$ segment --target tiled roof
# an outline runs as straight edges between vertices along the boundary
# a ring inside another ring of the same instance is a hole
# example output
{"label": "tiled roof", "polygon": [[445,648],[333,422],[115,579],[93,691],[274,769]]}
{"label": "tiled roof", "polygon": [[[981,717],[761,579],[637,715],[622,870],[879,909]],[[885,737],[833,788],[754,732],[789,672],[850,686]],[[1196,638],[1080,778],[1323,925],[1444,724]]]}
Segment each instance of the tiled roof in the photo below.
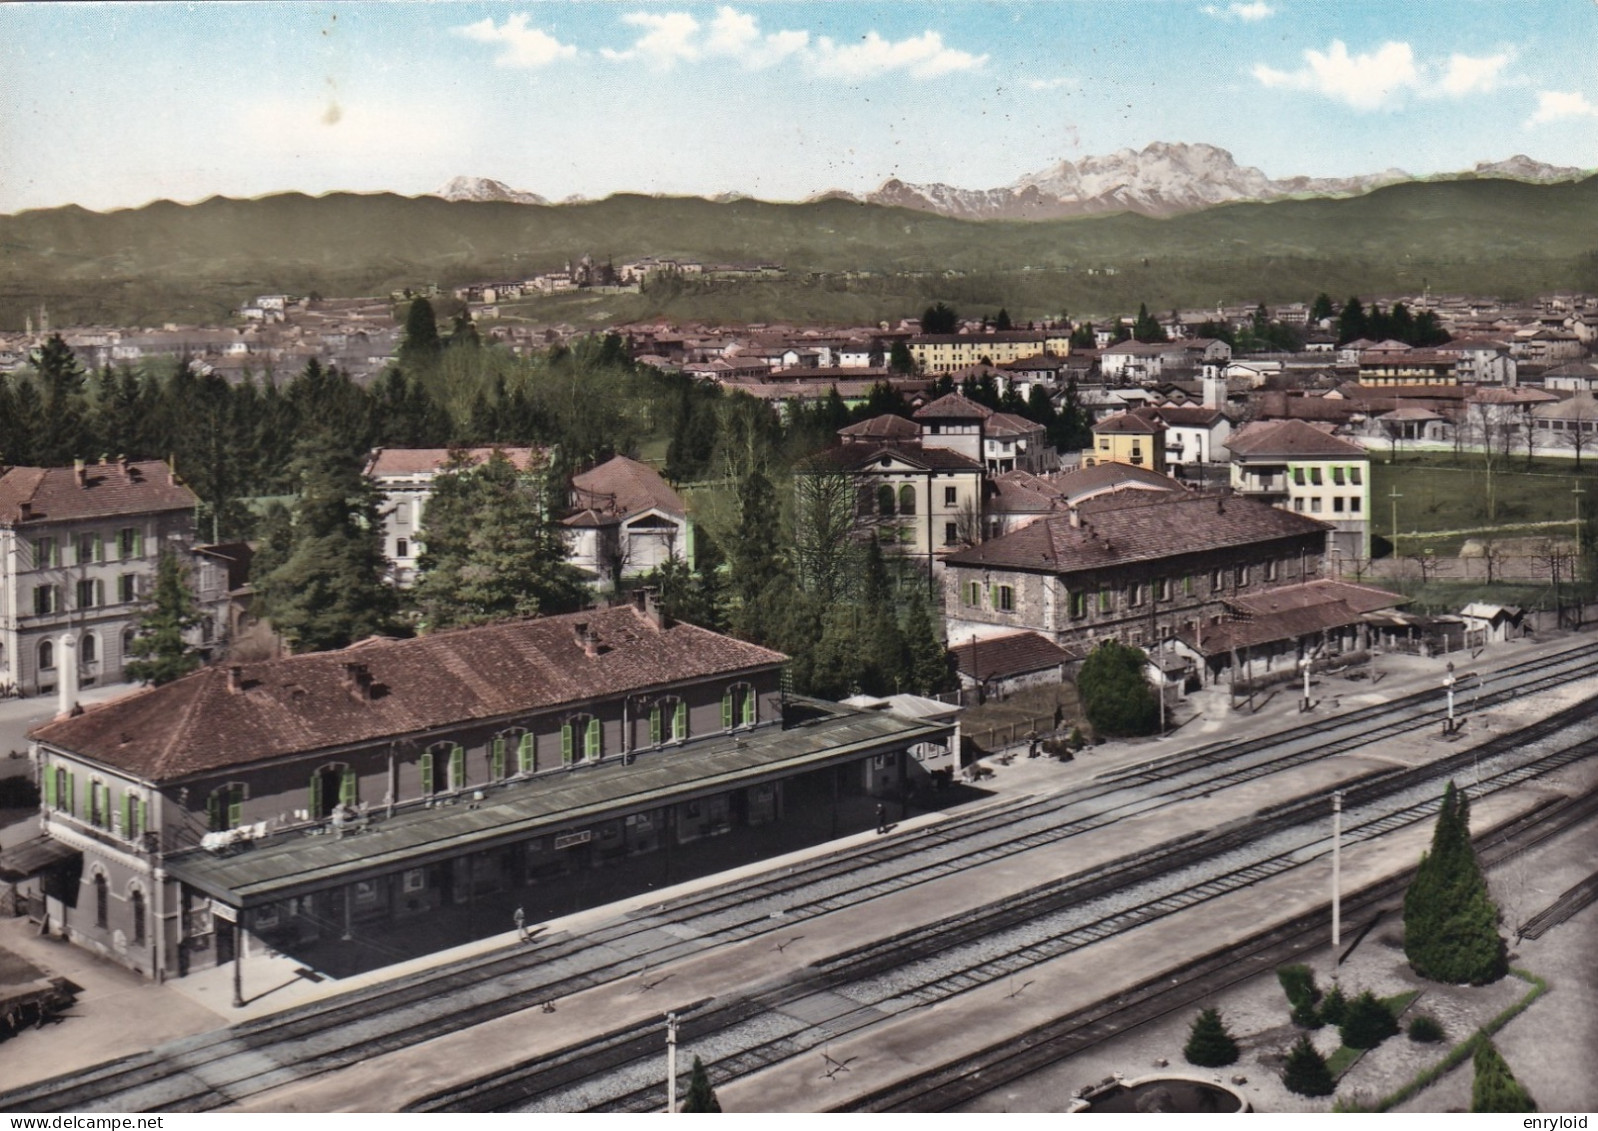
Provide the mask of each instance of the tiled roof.
{"label": "tiled roof", "polygon": [[1208,495],[1124,492],[1080,504],[1080,526],[1073,526],[1069,515],[1049,516],[1015,532],[946,557],[947,565],[1013,569],[1056,574],[1118,567],[1125,564],[1250,545],[1273,540],[1323,534],[1328,527],[1324,523],[1245,498]]}
{"label": "tiled roof", "polygon": [[852,441],[914,439],[920,436],[921,430],[919,426],[907,418],[888,413],[866,419],[839,429],[837,434]]}
{"label": "tiled roof", "polygon": [[[457,449],[443,448],[378,448],[370,455],[366,468],[366,474],[371,477],[398,475],[413,475],[442,470],[449,464],[452,455]],[[523,447],[498,447],[517,469],[525,471],[542,459],[542,449]],[[490,446],[460,449],[474,465],[487,461],[497,448]]]}
{"label": "tiled roof", "polygon": [[1048,333],[1041,331],[993,331],[982,333],[930,334],[919,334],[911,337],[910,341],[915,344],[977,344],[986,342],[1007,343],[1041,343],[1050,337],[1063,338],[1065,334],[1056,332]]}
{"label": "tiled roof", "polygon": [[1014,414],[998,412],[988,418],[984,431],[987,436],[1022,436],[1044,431],[1043,425]]}
{"label": "tiled roof", "polygon": [[1423,407],[1411,406],[1406,406],[1378,415],[1377,420],[1410,421],[1423,421],[1444,420],[1443,416]]}
{"label": "tiled roof", "polygon": [[953,392],[937,399],[918,410],[914,415],[915,419],[949,419],[986,420],[993,415],[993,410],[964,396],[958,392]]}
{"label": "tiled roof", "polygon": [[952,648],[960,674],[981,681],[1004,679],[1048,669],[1083,657],[1057,645],[1036,632],[1022,631],[968,641]]}
{"label": "tiled roof", "polygon": [[1091,430],[1096,434],[1126,434],[1157,435],[1167,430],[1165,424],[1157,420],[1151,420],[1137,412],[1122,412],[1109,417],[1093,425]]}
{"label": "tiled roof", "polygon": [[1368,458],[1365,450],[1358,445],[1331,435],[1303,421],[1294,419],[1279,421],[1256,421],[1233,433],[1227,441],[1227,449],[1235,455],[1271,457],[1329,457],[1355,459]]}
{"label": "tiled roof", "polygon": [[1206,657],[1227,654],[1233,649],[1294,640],[1328,629],[1343,627],[1360,622],[1360,615],[1344,603],[1335,601],[1244,619],[1223,621],[1219,624],[1204,624],[1196,630],[1184,629],[1178,633],[1180,639]]}
{"label": "tiled roof", "polygon": [[596,467],[573,477],[572,492],[577,506],[623,517],[651,509],[657,509],[676,516],[686,516],[686,506],[682,499],[658,473],[643,463],[618,455]]}
{"label": "tiled roof", "polygon": [[854,443],[832,447],[810,457],[800,465],[800,469],[814,472],[837,471],[863,471],[885,458],[899,459],[921,469],[942,470],[982,470],[986,465],[954,450],[938,447],[926,447],[917,442],[872,444]]}
{"label": "tiled roof", "polygon": [[1161,406],[1154,410],[1163,421],[1169,426],[1209,428],[1225,419],[1224,414],[1217,409],[1198,406]]}
{"label": "tiled roof", "polygon": [[1469,398],[1470,403],[1496,405],[1532,405],[1559,400],[1557,394],[1538,389],[1526,387],[1505,388],[1499,387],[1484,387],[1476,390]]}
{"label": "tiled roof", "polygon": [[1343,604],[1360,614],[1396,607],[1409,602],[1409,598],[1372,586],[1332,579],[1320,579],[1299,584],[1280,586],[1259,592],[1227,598],[1227,604],[1244,614],[1257,616],[1333,603]]}
{"label": "tiled roof", "polygon": [[[227,767],[343,745],[378,741],[473,721],[494,719],[782,663],[784,655],[685,623],[661,627],[631,605],[560,616],[443,632],[409,640],[372,639],[344,649],[240,665],[243,691],[232,691],[227,668],[214,667],[41,726],[31,733],[36,739],[153,781],[166,781]],[[346,668],[362,664],[370,678],[370,695],[360,695]],[[582,624],[598,636],[599,654],[589,657],[576,632]]]}
{"label": "tiled roof", "polygon": [[161,461],[87,463],[81,473],[74,467],[52,468],[11,467],[0,470],[0,523],[11,525],[28,522],[51,522],[138,515],[192,509],[198,505],[198,497],[171,474],[169,466]]}

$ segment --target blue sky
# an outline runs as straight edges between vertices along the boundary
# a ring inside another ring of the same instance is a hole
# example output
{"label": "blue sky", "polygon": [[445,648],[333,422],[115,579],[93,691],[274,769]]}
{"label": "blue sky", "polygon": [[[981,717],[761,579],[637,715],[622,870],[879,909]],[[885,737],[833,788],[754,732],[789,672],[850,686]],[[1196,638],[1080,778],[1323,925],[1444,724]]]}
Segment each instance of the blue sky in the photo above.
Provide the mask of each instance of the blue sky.
{"label": "blue sky", "polygon": [[0,4],[0,212],[73,203],[96,209],[287,190],[432,192],[453,175],[489,176],[554,199],[624,192],[737,193],[792,200],[832,188],[865,192],[890,176],[976,188],[999,186],[1062,161],[1160,141],[1209,142],[1275,177],[1349,175],[1396,166],[1420,175],[1524,153],[1550,163],[1598,168],[1598,4],[1593,0],[1302,3],[1291,0],[927,3],[714,3],[549,1],[536,3]]}

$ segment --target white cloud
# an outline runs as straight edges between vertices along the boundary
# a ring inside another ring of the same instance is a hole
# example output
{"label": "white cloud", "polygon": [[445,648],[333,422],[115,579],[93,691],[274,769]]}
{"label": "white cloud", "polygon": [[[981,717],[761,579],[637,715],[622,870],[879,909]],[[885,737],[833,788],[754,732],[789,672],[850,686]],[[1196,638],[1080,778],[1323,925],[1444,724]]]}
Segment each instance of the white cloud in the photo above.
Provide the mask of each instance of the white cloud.
{"label": "white cloud", "polygon": [[1501,85],[1503,72],[1512,59],[1512,54],[1506,51],[1491,56],[1473,57],[1455,53],[1450,56],[1445,72],[1432,89],[1433,94],[1451,97],[1461,97],[1472,93],[1493,91]]}
{"label": "white cloud", "polygon": [[1236,19],[1245,22],[1256,22],[1266,19],[1275,14],[1276,9],[1263,0],[1254,0],[1249,3],[1233,2],[1223,8],[1213,4],[1203,6],[1200,10],[1203,14],[1220,19]]}
{"label": "white cloud", "polygon": [[840,46],[828,37],[820,37],[813,59],[813,68],[823,76],[850,79],[869,78],[896,71],[904,71],[917,78],[927,79],[950,73],[980,69],[986,62],[988,57],[945,46],[940,33],[928,30],[920,35],[897,41],[886,40],[874,31],[867,32],[858,43]]}
{"label": "white cloud", "polygon": [[1025,84],[1028,89],[1036,91],[1041,91],[1065,88],[1073,89],[1079,87],[1081,83],[1080,79],[1068,76],[1062,76],[1044,79],[1028,79]]}
{"label": "white cloud", "polygon": [[1529,127],[1574,118],[1598,118],[1598,108],[1581,92],[1538,91],[1538,107],[1525,124]]}
{"label": "white cloud", "polygon": [[1303,53],[1307,66],[1291,73],[1257,63],[1252,71],[1255,78],[1264,86],[1311,91],[1361,110],[1374,110],[1392,102],[1404,89],[1417,89],[1422,83],[1409,44],[1391,41],[1383,44],[1373,52],[1351,55],[1342,40],[1334,40],[1325,53],[1310,48]]}
{"label": "white cloud", "polygon": [[494,60],[497,66],[528,68],[542,67],[561,59],[574,57],[578,52],[575,46],[564,44],[538,27],[531,26],[529,17],[525,14],[511,14],[502,25],[496,26],[491,16],[475,23],[451,29],[454,33],[478,42],[502,45],[502,50]]}
{"label": "white cloud", "polygon": [[878,32],[869,31],[856,43],[841,45],[826,36],[812,42],[809,32],[798,30],[763,31],[755,15],[722,5],[707,26],[686,12],[633,12],[622,17],[624,24],[644,30],[631,46],[621,50],[604,48],[599,53],[609,61],[643,61],[662,71],[683,63],[729,58],[749,70],[765,69],[791,59],[802,63],[814,73],[829,78],[858,79],[899,71],[921,79],[980,68],[988,58],[945,45],[939,32],[930,31],[898,41],[885,40]]}

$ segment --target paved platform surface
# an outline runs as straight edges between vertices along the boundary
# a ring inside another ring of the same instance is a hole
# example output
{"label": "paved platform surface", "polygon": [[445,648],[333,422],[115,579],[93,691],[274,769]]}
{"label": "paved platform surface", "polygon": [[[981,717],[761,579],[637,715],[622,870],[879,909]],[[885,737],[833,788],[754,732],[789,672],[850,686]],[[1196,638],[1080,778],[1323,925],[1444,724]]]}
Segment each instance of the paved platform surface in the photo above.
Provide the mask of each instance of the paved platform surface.
{"label": "paved platform surface", "polygon": [[[806,924],[806,938],[777,954],[769,940],[753,940],[673,965],[672,996],[661,998],[629,985],[600,987],[562,1003],[554,1015],[516,1015],[368,1062],[360,1068],[263,1094],[250,1105],[257,1110],[388,1110],[422,1094],[630,1020],[645,1019],[683,1002],[768,980],[841,948],[1034,886],[1040,878],[1080,869],[1185,831],[1211,827],[1295,792],[1322,789],[1380,764],[1432,757],[1458,747],[1423,738],[1331,758],[1305,767],[1285,783],[1277,775],[1157,816],[1143,817],[1007,861],[984,871],[981,886],[956,877],[902,895]],[[232,1009],[232,969],[212,969],[158,986],[59,941],[36,939],[25,920],[0,921],[0,944],[86,987],[77,1010],[59,1026],[7,1043],[6,1082],[17,1085],[157,1045],[163,1041],[387,979],[403,972],[449,965],[457,956],[517,945],[513,932],[350,979],[314,982],[299,975],[294,961],[251,954],[244,963],[245,1009]],[[1128,956],[1101,953],[1088,965],[1069,955],[1047,977],[1060,980],[1047,996],[989,1001],[981,990],[933,1011],[929,1033],[896,1027],[878,1056],[923,1062],[942,1040],[968,1047],[973,1037],[944,1029],[943,1013],[967,1015],[986,1031],[1003,1032],[1019,1019],[1058,1015],[1074,995],[1104,996],[1107,967],[1128,978],[1148,964],[1169,964],[1183,937],[1260,924],[1259,894],[1239,893],[1183,914],[1219,916],[1168,934],[1180,916],[1099,946],[1124,946]],[[1095,746],[1067,764],[1041,757],[998,764],[983,785],[999,800],[1050,793],[1111,770],[1216,742],[1249,738],[1305,722],[1294,697],[1278,695],[1252,716],[1227,711],[1223,692],[1197,701],[1203,712],[1170,736]],[[1427,688],[1439,688],[1446,660],[1392,655],[1376,688],[1330,676],[1315,681],[1320,713],[1359,706]],[[812,1110],[833,1100],[829,1092],[851,1085],[807,1078],[803,1071],[754,1085],[775,1070],[717,1088],[729,1110]],[[549,932],[574,931],[727,879],[725,873],[549,922]],[[1552,649],[1553,642],[1499,645],[1472,664],[1499,667]],[[1568,690],[1537,705],[1523,701],[1493,712],[1504,729],[1540,717],[1553,699],[1572,700],[1580,693]],[[828,844],[738,869],[736,874],[758,874],[832,851]],[[1282,899],[1315,899],[1325,884],[1283,877]],[[913,817],[903,828],[932,824],[971,808]],[[1394,857],[1412,863],[1418,850],[1407,844]],[[129,1016],[141,1018],[136,1033],[126,1024]]]}

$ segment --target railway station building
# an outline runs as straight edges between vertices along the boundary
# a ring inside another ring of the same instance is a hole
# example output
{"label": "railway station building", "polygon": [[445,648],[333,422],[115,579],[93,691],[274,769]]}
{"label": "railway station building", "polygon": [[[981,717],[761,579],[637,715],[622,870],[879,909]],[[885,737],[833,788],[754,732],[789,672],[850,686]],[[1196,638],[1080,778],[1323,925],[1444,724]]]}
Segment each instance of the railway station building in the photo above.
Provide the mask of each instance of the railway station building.
{"label": "railway station building", "polygon": [[878,803],[903,800],[924,744],[949,744],[954,728],[945,722],[785,695],[781,654],[663,616],[646,594],[630,605],[402,639],[373,638],[342,650],[211,668],[44,724],[31,734],[42,789],[41,835],[0,862],[41,882],[52,930],[150,977],[167,978],[271,950],[336,977],[512,929],[514,909],[530,923],[871,826]]}

